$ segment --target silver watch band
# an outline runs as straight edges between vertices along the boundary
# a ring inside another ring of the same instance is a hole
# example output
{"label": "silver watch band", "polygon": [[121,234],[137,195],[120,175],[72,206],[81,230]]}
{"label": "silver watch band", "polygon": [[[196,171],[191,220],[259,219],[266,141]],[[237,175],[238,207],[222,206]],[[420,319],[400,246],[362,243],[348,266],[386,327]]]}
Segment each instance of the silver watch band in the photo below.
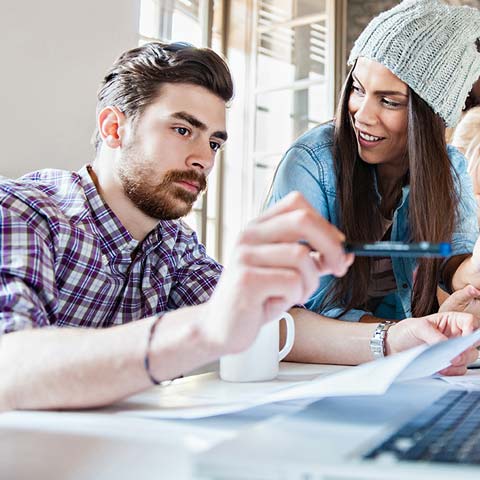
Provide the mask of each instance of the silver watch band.
{"label": "silver watch band", "polygon": [[386,356],[386,348],[385,341],[387,330],[396,323],[391,321],[386,321],[378,324],[373,335],[370,340],[370,348],[374,359],[381,358]]}

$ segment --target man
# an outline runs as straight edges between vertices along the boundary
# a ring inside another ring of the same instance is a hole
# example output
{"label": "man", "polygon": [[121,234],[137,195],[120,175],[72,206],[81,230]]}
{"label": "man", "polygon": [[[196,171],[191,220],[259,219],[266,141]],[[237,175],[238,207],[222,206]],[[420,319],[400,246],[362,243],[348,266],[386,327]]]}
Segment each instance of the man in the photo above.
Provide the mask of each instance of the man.
{"label": "man", "polygon": [[[124,53],[108,72],[99,90],[97,110],[96,159],[77,173],[54,170],[37,171],[16,181],[3,179],[0,186],[0,333],[0,409],[73,408],[104,405],[162,381],[179,376],[226,353],[240,352],[252,342],[260,326],[294,304],[305,300],[316,287],[320,273],[344,274],[351,260],[341,249],[342,234],[318,216],[298,193],[251,224],[240,237],[230,264],[212,298],[222,267],[208,257],[194,234],[179,218],[189,212],[196,198],[206,187],[206,178],[213,166],[216,153],[226,140],[225,107],[234,92],[228,67],[214,52],[181,44],[151,43]],[[302,239],[324,255],[316,260],[307,248],[297,242]]]}
{"label": "man", "polygon": [[[228,67],[214,52],[181,44],[151,43],[124,53],[108,72],[99,90],[97,110],[96,155],[93,164],[75,172],[43,169],[16,180],[0,180],[0,349],[0,409],[77,408],[105,405],[164,380],[171,379],[227,354],[241,351],[250,345],[261,326],[293,305],[304,302],[317,287],[320,274],[344,275],[353,258],[342,250],[343,235],[315,212],[299,193],[292,193],[247,227],[239,238],[232,258],[220,281],[221,267],[207,255],[194,234],[179,218],[187,213],[206,184],[207,176],[213,166],[216,152],[226,140],[225,107],[234,92]],[[440,318],[412,324],[404,321],[392,337],[396,350],[444,339],[448,327],[458,333],[469,333],[477,324],[469,313],[445,314]],[[346,338],[336,325],[324,324],[326,338]],[[469,356],[462,356],[455,363],[464,366]],[[359,345],[344,345],[348,349]]]}

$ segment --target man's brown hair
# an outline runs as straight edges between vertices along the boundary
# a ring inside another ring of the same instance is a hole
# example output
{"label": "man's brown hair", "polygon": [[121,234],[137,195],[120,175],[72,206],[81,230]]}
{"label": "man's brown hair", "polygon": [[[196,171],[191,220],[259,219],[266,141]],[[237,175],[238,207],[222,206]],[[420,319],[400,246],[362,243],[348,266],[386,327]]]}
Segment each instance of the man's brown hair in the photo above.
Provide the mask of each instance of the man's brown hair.
{"label": "man's brown hair", "polygon": [[[118,58],[104,77],[97,94],[97,115],[104,108],[108,106],[115,106],[129,118],[135,120],[144,110],[160,93],[162,84],[169,83],[180,83],[191,84],[203,87],[227,102],[233,97],[233,84],[229,68],[223,59],[211,49],[205,48],[197,48],[189,44],[180,42],[172,43],[151,42],[125,52]],[[97,127],[91,140],[97,152],[102,140]]]}

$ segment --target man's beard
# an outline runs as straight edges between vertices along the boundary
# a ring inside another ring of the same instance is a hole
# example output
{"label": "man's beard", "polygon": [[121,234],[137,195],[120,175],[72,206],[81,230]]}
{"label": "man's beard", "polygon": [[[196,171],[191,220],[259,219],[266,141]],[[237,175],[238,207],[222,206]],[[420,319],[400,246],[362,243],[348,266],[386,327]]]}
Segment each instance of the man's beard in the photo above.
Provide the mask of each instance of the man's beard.
{"label": "man's beard", "polygon": [[[118,170],[119,177],[127,197],[144,213],[150,217],[160,220],[169,220],[181,218],[189,213],[200,193],[207,188],[206,175],[195,170],[170,170],[165,173],[160,183],[154,184],[155,174],[153,169],[148,162],[138,161],[141,156],[139,151],[132,145],[126,148]],[[191,192],[174,183],[180,181],[193,182],[199,186],[198,193]]]}

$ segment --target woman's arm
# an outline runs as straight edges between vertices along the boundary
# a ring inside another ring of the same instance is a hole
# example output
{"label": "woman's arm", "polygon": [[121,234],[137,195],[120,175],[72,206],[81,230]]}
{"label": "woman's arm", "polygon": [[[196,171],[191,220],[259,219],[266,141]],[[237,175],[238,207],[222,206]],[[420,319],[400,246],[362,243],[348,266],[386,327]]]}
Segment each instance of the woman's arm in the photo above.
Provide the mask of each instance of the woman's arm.
{"label": "woman's arm", "polygon": [[[373,360],[369,345],[370,340],[380,319],[375,323],[351,322],[328,318],[305,309],[295,308],[290,311],[295,321],[295,344],[286,359],[287,361],[307,363],[322,363],[348,365],[355,365]],[[281,329],[282,345],[285,339],[285,323],[280,321]]]}
{"label": "woman's arm", "polygon": [[[321,363],[347,365],[357,365],[374,359],[370,349],[370,340],[379,322],[386,320],[371,317],[367,318],[368,322],[351,322],[328,318],[304,309],[294,308],[290,312],[294,318],[296,327],[294,348],[287,357],[287,361],[309,363]],[[480,322],[478,318],[470,314],[462,312],[442,312],[425,317],[409,318],[398,322],[388,330],[386,338],[386,350],[387,356],[425,343],[432,344],[449,338],[468,334],[480,327]],[[441,373],[452,375],[460,375],[465,373],[467,364],[475,360],[478,355],[477,350],[473,348],[468,350],[453,362],[452,366]],[[281,323],[281,343],[285,342],[285,333],[283,323]]]}

